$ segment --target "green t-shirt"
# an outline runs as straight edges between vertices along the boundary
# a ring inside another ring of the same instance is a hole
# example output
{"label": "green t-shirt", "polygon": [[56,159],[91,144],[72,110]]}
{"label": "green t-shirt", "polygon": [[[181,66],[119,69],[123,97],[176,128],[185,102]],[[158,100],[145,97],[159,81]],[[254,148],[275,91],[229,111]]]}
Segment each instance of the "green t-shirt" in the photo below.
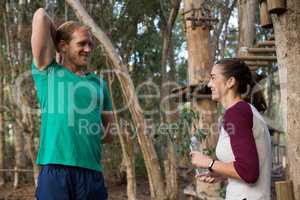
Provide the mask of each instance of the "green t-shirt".
{"label": "green t-shirt", "polygon": [[68,69],[58,64],[54,60],[43,70],[38,70],[33,62],[32,67],[32,73],[36,88],[41,110],[41,121],[40,144],[36,162],[38,165],[53,164],[58,164],[76,166],[99,171],[102,171],[101,158],[101,140],[104,130],[102,124],[101,114],[103,110],[108,111],[112,110],[111,98],[105,81],[93,73],[89,73],[84,76],[79,76],[72,72]]}

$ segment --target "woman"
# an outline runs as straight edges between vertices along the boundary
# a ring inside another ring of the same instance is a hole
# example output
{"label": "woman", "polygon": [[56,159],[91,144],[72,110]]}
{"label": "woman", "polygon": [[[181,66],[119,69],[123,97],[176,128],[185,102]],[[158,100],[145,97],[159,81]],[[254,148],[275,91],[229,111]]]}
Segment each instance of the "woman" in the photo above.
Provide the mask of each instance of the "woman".
{"label": "woman", "polygon": [[202,181],[211,183],[217,180],[216,175],[228,178],[228,183],[226,191],[226,200],[270,200],[271,178],[271,148],[270,135],[266,124],[262,117],[259,113],[256,108],[242,99],[242,95],[248,92],[252,83],[251,73],[248,67],[242,60],[235,58],[221,60],[214,65],[211,72],[211,77],[208,86],[212,92],[212,100],[220,102],[225,109],[224,117],[216,150],[217,161],[199,152],[194,151],[191,153],[192,157],[192,164],[196,167],[209,169],[212,173],[198,176]]}

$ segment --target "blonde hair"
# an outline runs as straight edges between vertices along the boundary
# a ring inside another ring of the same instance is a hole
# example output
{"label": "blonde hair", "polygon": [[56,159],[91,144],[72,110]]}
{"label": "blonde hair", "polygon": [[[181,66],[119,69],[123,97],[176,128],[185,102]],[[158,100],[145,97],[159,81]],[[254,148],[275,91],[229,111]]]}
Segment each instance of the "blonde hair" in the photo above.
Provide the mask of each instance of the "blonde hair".
{"label": "blonde hair", "polygon": [[79,22],[73,21],[67,21],[60,25],[56,30],[56,34],[54,43],[56,48],[58,52],[59,51],[59,47],[58,46],[60,41],[62,40],[68,43],[72,40],[72,34],[78,29],[82,28],[87,30],[91,30],[88,27],[83,24]]}

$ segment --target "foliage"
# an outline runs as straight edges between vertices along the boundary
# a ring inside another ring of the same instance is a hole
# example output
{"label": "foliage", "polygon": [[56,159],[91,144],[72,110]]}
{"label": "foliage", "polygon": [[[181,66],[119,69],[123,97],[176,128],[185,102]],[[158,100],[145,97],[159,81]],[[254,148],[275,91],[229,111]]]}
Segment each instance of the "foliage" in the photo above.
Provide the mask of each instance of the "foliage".
{"label": "foliage", "polygon": [[[183,158],[187,158],[191,157],[189,155],[191,143],[191,137],[195,135],[200,145],[202,141],[204,141],[207,135],[204,131],[203,129],[197,127],[196,124],[199,120],[199,113],[192,110],[188,103],[187,105],[182,106],[179,117],[176,123],[172,123],[168,125],[169,129],[167,129],[167,135],[168,140],[175,144],[176,144],[178,155],[182,157]],[[208,155],[212,155],[214,151],[213,149],[209,149],[203,148],[203,153]]]}

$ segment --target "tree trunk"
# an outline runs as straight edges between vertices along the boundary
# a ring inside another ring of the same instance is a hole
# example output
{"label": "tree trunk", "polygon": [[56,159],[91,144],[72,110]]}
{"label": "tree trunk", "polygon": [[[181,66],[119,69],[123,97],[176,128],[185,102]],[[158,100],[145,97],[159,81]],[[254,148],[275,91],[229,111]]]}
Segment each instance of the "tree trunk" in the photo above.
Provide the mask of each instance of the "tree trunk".
{"label": "tree trunk", "polygon": [[[167,20],[164,16],[160,16],[162,17],[163,24],[161,29],[162,31],[162,40],[163,38],[161,65],[161,74],[162,78],[161,83],[161,108],[163,117],[162,118],[164,122],[166,122],[166,118],[172,118],[172,115],[176,115],[176,110],[177,110],[168,97],[173,86],[167,82],[170,81],[167,71],[167,61],[170,60],[171,51],[173,51],[174,50],[170,48],[172,43],[172,33],[173,27],[177,17],[180,5],[181,0],[173,0],[172,2],[171,0],[172,7]],[[171,65],[169,65],[172,71],[175,66],[170,63],[169,64]],[[161,1],[161,5],[163,4]],[[162,10],[163,12],[163,8],[161,8]]]}
{"label": "tree trunk", "polygon": [[[167,69],[167,61],[174,61],[174,56],[172,46],[172,30],[177,17],[180,5],[181,0],[171,0],[172,7],[167,20],[163,14],[162,18],[163,20],[162,31],[162,38],[163,40],[161,64],[161,74],[162,78],[161,83],[161,99],[160,103],[162,112],[161,111],[162,115],[161,119],[162,123],[166,123],[170,124],[176,120],[178,112],[177,111],[177,104],[170,99],[170,91],[174,85],[169,83],[174,83],[172,77],[168,76]],[[164,162],[164,166],[166,185],[166,195],[168,200],[173,200],[177,199],[178,195],[177,169],[176,152],[174,145],[171,141],[169,141],[166,149],[167,155]],[[173,62],[169,62],[170,69],[174,71],[175,66]],[[161,0],[161,6],[163,3]],[[163,6],[162,8],[163,12]]]}
{"label": "tree trunk", "polygon": [[228,31],[229,33],[228,27],[228,23],[227,23],[224,28],[224,37],[222,41],[221,42],[220,49],[220,53],[219,55],[220,59],[223,59],[225,55],[226,46],[226,42],[228,38],[227,35],[228,37]]}
{"label": "tree trunk", "polygon": [[[35,163],[37,153],[37,149],[35,143],[34,144],[35,138],[35,132],[39,130],[37,129],[35,129],[35,120],[34,117],[36,116],[30,113],[23,113],[23,120],[22,120],[25,126],[24,131],[24,135],[27,147],[26,150],[28,153],[30,160],[32,164],[33,170],[33,179],[36,186],[37,186],[37,179],[39,172],[39,165],[38,167]],[[31,106],[28,104],[28,99],[25,97],[24,96],[25,100],[24,105],[25,103],[27,107]]]}
{"label": "tree trunk", "polygon": [[145,162],[146,167],[149,181],[150,188],[151,198],[157,200],[161,200],[166,199],[165,190],[163,179],[161,175],[161,171],[157,155],[152,140],[147,132],[147,128],[148,128],[136,95],[135,92],[133,83],[126,68],[116,50],[109,39],[99,27],[88,14],[82,6],[79,1],[66,0],[73,9],[80,20],[89,27],[91,28],[91,31],[103,46],[108,55],[112,62],[112,67],[116,74],[120,82],[124,97],[130,111],[136,128],[138,139]]}
{"label": "tree trunk", "polygon": [[[195,26],[193,30],[192,21],[186,21],[186,33],[188,52],[188,76],[189,84],[198,84],[204,81],[208,81],[212,65],[211,64],[211,59],[209,41],[209,28],[204,25],[199,26]],[[217,129],[212,129],[217,122],[217,116],[216,103],[209,99],[197,100],[193,98],[192,104],[193,110],[198,111],[200,115],[200,120],[195,122],[198,128],[202,128],[208,134],[206,141],[201,145],[205,148],[213,149],[216,145],[218,134],[216,134]],[[208,184],[203,182],[197,181],[196,188],[197,195],[202,198],[217,199],[219,198],[219,184]],[[202,8],[204,0],[184,0],[184,13],[186,13],[184,17],[185,19],[188,17],[192,17],[192,12],[187,12],[192,9]]]}
{"label": "tree trunk", "polygon": [[243,48],[247,47],[251,47],[254,45],[255,39],[255,14],[257,10],[258,6],[257,0],[238,0],[239,16],[239,44],[238,55],[243,55]]}
{"label": "tree trunk", "polygon": [[[204,81],[208,81],[211,68],[210,57],[210,51],[208,50],[209,46],[209,29],[204,27],[198,26],[193,29],[191,21],[186,21],[186,33],[188,52],[188,80],[190,85],[202,83],[200,82]],[[184,13],[192,9],[192,8],[196,9],[202,7],[203,0],[184,0]],[[192,12],[185,14],[184,18],[191,17]]]}
{"label": "tree trunk", "polygon": [[65,6],[64,13],[64,20],[67,21],[68,21],[68,5],[66,1],[64,5]]}
{"label": "tree trunk", "polygon": [[[217,59],[219,55],[222,59],[222,55],[224,51],[227,37],[228,27],[229,20],[236,5],[237,0],[229,1],[231,0],[226,0],[223,7],[220,10],[220,18],[218,23],[217,24],[216,28],[213,33],[213,37],[212,35],[211,40],[212,45],[211,52],[212,52],[211,59],[215,60],[216,59]],[[220,41],[221,33],[223,32],[224,37],[220,44],[219,45]],[[217,55],[217,51],[219,52]]]}
{"label": "tree trunk", "polygon": [[167,199],[170,200],[174,200],[178,199],[178,180],[176,152],[174,144],[170,141],[168,142],[167,151],[167,157],[165,161],[164,160],[164,165],[166,184],[166,191]]}
{"label": "tree trunk", "polygon": [[[128,200],[136,200],[136,184],[135,165],[135,159],[133,149],[133,142],[131,138],[130,139],[130,135],[126,129],[126,127],[124,131],[121,127],[120,129],[119,123],[120,121],[115,111],[114,113],[114,117],[116,121],[116,123],[117,131],[121,146],[124,161],[125,161],[126,168],[127,182],[127,196]],[[113,93],[112,86],[112,81],[110,76],[109,75],[108,81],[109,89],[111,95]],[[115,104],[113,98],[112,101],[113,111],[117,110],[116,109]]]}
{"label": "tree trunk", "polygon": [[3,12],[3,24],[5,37],[6,45],[5,45],[6,47],[7,57],[10,68],[11,74],[11,76],[14,76],[14,72],[13,67],[14,67],[12,47],[12,42],[10,36],[10,31],[11,33],[10,29],[9,31],[10,23],[7,17],[7,13],[9,13],[10,7],[8,2],[6,2],[6,8],[7,8],[5,12]]}
{"label": "tree trunk", "polygon": [[[16,188],[19,186],[20,178],[20,172],[18,170],[25,166],[24,164],[25,162],[25,155],[24,148],[25,142],[23,133],[25,123],[23,123],[23,120],[24,116],[21,109],[16,104],[15,112],[15,119],[16,121],[14,125],[15,153],[15,165],[14,182],[13,186]],[[18,7],[16,15],[17,15],[17,23],[18,21],[17,30],[17,41],[15,44],[15,48],[14,54],[15,52],[17,64],[13,67],[14,75],[16,75],[21,71],[21,67],[24,67],[25,59],[25,52],[24,41],[22,41],[23,36],[24,32],[25,12],[26,12],[25,7],[25,0],[19,0],[18,3]],[[15,99],[14,100],[12,95],[11,100],[12,105],[15,105],[14,103]],[[12,80],[15,80],[16,76],[12,76]],[[24,101],[23,99],[22,104]]]}
{"label": "tree trunk", "polygon": [[[5,124],[4,115],[4,98],[3,94],[4,84],[3,78],[4,70],[4,64],[3,60],[2,53],[0,53],[0,169],[4,169],[4,164],[5,148],[5,137],[4,126],[5,128],[4,122]],[[5,184],[4,173],[2,172],[0,172],[0,187],[1,187]]]}
{"label": "tree trunk", "polygon": [[[15,153],[15,165],[14,169],[16,170],[14,173],[14,181],[13,186],[14,188],[18,188],[19,187],[20,179],[20,172],[18,171],[20,168],[21,170],[24,165],[24,138],[22,134],[22,127],[18,123],[17,121],[14,125],[14,135]],[[19,110],[17,110],[16,112],[16,116],[19,120],[21,118],[21,114]]]}
{"label": "tree trunk", "polygon": [[136,200],[136,179],[135,166],[134,147],[133,141],[130,135],[130,133],[125,130],[125,135],[127,136],[126,147],[126,151],[128,155],[127,154],[126,161],[126,165],[127,183],[127,192],[128,200]]}
{"label": "tree trunk", "polygon": [[299,132],[300,128],[299,108],[300,102],[300,86],[298,82],[300,74],[300,70],[299,66],[300,60],[300,0],[287,0],[287,12],[281,15],[272,15],[272,18],[275,35],[276,50],[279,67],[279,73],[281,92],[281,101],[280,103],[282,106],[284,130],[286,131],[286,144],[288,161],[289,177],[293,182],[295,196],[295,200],[300,200],[300,175],[299,171],[300,159],[300,136]]}

